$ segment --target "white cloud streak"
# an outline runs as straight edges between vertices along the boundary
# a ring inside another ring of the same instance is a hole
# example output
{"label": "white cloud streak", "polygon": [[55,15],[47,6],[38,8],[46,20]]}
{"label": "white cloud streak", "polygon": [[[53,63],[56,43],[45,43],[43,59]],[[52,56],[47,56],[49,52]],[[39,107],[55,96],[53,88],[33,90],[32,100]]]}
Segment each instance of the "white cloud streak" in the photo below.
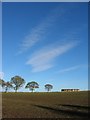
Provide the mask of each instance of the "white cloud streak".
{"label": "white cloud streak", "polygon": [[81,67],[79,66],[74,66],[72,67],[63,69],[58,72],[59,73],[70,72],[68,71],[76,70]]}
{"label": "white cloud streak", "polygon": [[47,30],[50,26],[52,26],[59,16],[61,16],[64,12],[64,10],[62,8],[58,7],[56,9],[52,10],[52,11],[47,18],[43,21],[41,21],[43,22],[33,28],[30,33],[30,34],[27,35],[23,41],[20,46],[20,50],[19,50],[18,54],[22,53],[26,51],[36,44],[38,42],[43,39],[44,36],[45,38]]}
{"label": "white cloud streak", "polygon": [[59,73],[63,73],[72,71],[77,70],[81,68],[88,68],[88,66],[86,65],[79,65],[75,66],[63,69],[57,72]]}
{"label": "white cloud streak", "polygon": [[69,42],[71,43],[66,43],[65,45],[65,43],[61,45],[58,45],[53,47],[53,45],[51,46],[46,47],[37,52],[32,55],[32,58],[31,58],[25,63],[32,66],[32,72],[37,72],[44,71],[53,67],[53,64],[52,63],[55,58],[65,53],[77,45],[77,43],[75,42]]}

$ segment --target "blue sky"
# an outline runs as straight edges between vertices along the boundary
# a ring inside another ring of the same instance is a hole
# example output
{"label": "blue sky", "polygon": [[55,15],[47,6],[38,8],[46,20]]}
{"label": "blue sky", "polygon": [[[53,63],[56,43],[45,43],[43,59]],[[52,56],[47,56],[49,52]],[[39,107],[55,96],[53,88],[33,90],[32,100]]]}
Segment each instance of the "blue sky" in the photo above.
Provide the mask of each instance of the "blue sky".
{"label": "blue sky", "polygon": [[4,2],[88,2],[90,0],[1,0]]}
{"label": "blue sky", "polygon": [[[34,80],[39,83],[40,87],[37,91],[45,91],[44,86],[47,82],[53,85],[53,91],[60,91],[60,89],[65,88],[78,88],[82,90],[84,90],[88,89],[88,3],[65,3],[61,2],[63,3],[3,3],[3,13],[2,11],[3,17],[3,27],[2,31],[3,35],[3,68],[4,78],[7,82],[8,81],[15,75],[19,75],[25,79],[26,83],[30,81]],[[29,91],[24,89],[24,86],[23,88],[18,91]]]}
{"label": "blue sky", "polygon": [[[2,3],[0,1],[0,71],[2,71]],[[0,76],[2,73],[3,72],[0,72]]]}

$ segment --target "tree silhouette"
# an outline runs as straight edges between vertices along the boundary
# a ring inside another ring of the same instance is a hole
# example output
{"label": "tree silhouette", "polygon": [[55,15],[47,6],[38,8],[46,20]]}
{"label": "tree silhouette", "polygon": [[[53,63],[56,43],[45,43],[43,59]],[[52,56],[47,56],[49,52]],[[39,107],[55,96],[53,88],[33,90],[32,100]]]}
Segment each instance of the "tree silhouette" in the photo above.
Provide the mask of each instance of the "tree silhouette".
{"label": "tree silhouette", "polygon": [[12,84],[9,82],[5,82],[4,80],[0,79],[0,83],[1,87],[5,89],[5,93],[6,92],[11,88],[13,88]]}
{"label": "tree silhouette", "polygon": [[0,79],[0,84],[1,88],[4,88],[5,86],[5,81],[2,79]]}
{"label": "tree silhouette", "polygon": [[10,82],[6,82],[4,83],[5,91],[6,92],[11,88],[13,88],[12,84]]}
{"label": "tree silhouette", "polygon": [[0,86],[3,88],[5,84],[5,81],[2,79],[0,79]]}
{"label": "tree silhouette", "polygon": [[25,88],[29,88],[29,90],[33,92],[36,88],[39,88],[39,84],[37,82],[33,81],[32,82],[28,82],[26,86],[25,87]]}
{"label": "tree silhouette", "polygon": [[18,89],[22,87],[25,83],[25,80],[19,76],[15,76],[11,78],[11,82],[13,86],[14,84],[14,89],[16,93]]}
{"label": "tree silhouette", "polygon": [[46,83],[45,88],[48,92],[52,89],[53,89],[53,85],[49,84],[47,84]]}

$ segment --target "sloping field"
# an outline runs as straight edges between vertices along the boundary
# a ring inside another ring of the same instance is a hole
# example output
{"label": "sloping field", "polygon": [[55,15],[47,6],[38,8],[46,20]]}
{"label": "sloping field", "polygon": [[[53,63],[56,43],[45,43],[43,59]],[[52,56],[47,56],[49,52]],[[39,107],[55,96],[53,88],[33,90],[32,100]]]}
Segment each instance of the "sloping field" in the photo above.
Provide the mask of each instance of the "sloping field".
{"label": "sloping field", "polygon": [[78,118],[87,117],[88,115],[88,110],[90,106],[88,106],[88,96],[89,92],[85,91],[80,91],[82,92],[54,92],[46,93],[42,92],[38,93],[3,93],[2,96],[3,102],[2,100],[3,118]]}

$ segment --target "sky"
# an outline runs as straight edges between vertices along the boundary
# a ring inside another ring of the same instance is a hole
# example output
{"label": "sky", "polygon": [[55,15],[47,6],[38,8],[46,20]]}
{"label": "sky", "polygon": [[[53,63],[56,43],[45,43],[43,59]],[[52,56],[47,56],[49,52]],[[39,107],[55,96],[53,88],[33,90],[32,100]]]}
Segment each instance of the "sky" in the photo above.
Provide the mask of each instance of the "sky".
{"label": "sky", "polygon": [[[2,3],[0,1],[0,71],[1,71],[2,71]],[[0,73],[0,77],[2,73],[0,72]]]}
{"label": "sky", "polygon": [[89,2],[89,0],[2,0],[0,1],[7,2]]}
{"label": "sky", "polygon": [[25,92],[29,91],[24,88],[27,83],[31,81],[35,81],[39,83],[39,89],[35,90],[37,91],[45,91],[44,85],[48,83],[53,85],[53,90],[51,91],[59,91],[63,88],[78,88],[81,90],[87,90],[88,88],[88,3],[63,3],[65,2],[57,3],[50,2],[42,3],[39,2],[35,3],[16,2],[14,3],[3,3],[2,8],[2,17],[3,23],[2,32],[3,42],[2,46],[3,56],[2,55],[3,63],[2,65],[3,67],[1,74],[3,75],[3,79],[6,81],[10,81],[11,77],[18,75],[25,79],[26,82],[24,86],[18,91],[25,91]]}

